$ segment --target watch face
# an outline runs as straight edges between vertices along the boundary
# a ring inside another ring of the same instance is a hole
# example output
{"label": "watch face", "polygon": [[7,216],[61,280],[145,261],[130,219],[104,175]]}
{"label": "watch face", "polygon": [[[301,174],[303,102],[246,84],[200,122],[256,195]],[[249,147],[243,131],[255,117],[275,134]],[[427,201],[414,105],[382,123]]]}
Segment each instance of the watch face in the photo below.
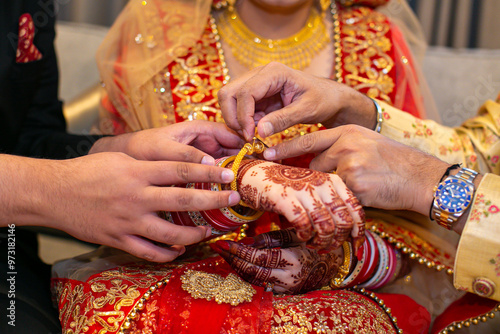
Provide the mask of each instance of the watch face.
{"label": "watch face", "polygon": [[464,181],[456,179],[451,178],[440,184],[437,190],[437,194],[436,203],[439,208],[450,213],[455,213],[460,212],[466,209],[470,203],[473,191],[473,187],[469,184]]}

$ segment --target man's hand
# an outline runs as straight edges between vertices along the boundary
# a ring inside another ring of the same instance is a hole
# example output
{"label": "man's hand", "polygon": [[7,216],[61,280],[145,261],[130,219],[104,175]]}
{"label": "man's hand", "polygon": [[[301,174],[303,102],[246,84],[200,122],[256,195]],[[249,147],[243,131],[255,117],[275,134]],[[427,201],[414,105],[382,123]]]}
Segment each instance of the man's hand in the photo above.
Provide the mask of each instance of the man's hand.
{"label": "man's hand", "polygon": [[[74,159],[60,161],[1,156],[0,165],[2,172],[0,183],[3,187],[1,215],[4,219],[2,223],[17,223],[21,225],[44,226],[62,230],[81,240],[118,248],[145,259],[160,262],[171,261],[184,252],[184,245],[197,243],[210,235],[210,230],[205,227],[187,227],[174,225],[158,217],[156,211],[199,211],[235,205],[240,199],[238,192],[228,191],[215,192],[174,187],[169,186],[191,182],[213,182],[228,183],[235,177],[230,170],[213,166],[180,162],[146,161],[139,161],[121,153],[100,153]],[[167,247],[156,246],[155,242],[173,246]]]}
{"label": "man's hand", "polygon": [[179,123],[160,128],[150,129],[121,135],[114,137],[105,137],[98,140],[90,150],[89,154],[100,152],[122,152],[139,160],[160,161],[158,160],[192,162],[196,163],[213,164],[213,159],[237,154],[244,143],[243,139],[225,125],[226,124],[204,121],[192,121]]}
{"label": "man's hand", "polygon": [[374,103],[366,96],[347,86],[328,79],[321,78],[291,69],[280,63],[270,63],[262,67],[259,67],[249,72],[244,76],[228,84],[219,91],[218,96],[223,116],[228,126],[244,136],[248,142],[253,138],[256,124],[260,136],[265,137],[282,131],[294,125],[301,123],[306,124],[321,123],[327,127],[332,127],[347,124],[358,124],[372,129],[376,123],[376,115]]}

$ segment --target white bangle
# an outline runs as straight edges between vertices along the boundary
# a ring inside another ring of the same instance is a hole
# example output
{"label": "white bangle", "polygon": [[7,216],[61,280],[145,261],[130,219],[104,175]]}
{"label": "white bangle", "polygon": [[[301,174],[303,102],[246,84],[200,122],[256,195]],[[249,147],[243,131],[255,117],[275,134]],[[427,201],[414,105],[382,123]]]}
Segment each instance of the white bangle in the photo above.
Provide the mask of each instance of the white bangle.
{"label": "white bangle", "polygon": [[379,133],[381,132],[382,124],[384,119],[383,117],[383,113],[382,109],[378,103],[375,99],[370,98],[373,102],[376,108],[376,110],[377,116],[376,114],[377,121],[376,125],[374,129],[375,132]]}

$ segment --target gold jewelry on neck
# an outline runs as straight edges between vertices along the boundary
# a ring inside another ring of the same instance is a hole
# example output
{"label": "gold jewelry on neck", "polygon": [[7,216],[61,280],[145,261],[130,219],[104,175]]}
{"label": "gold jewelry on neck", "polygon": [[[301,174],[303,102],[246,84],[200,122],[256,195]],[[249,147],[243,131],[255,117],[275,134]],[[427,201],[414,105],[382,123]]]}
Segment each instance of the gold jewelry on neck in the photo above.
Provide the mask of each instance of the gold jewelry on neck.
{"label": "gold jewelry on neck", "polygon": [[269,39],[261,37],[249,30],[240,18],[235,10],[226,10],[221,16],[218,26],[219,33],[223,39],[230,47],[233,55],[241,64],[250,69],[267,64],[272,61],[277,61],[295,69],[302,70],[310,65],[312,59],[330,43],[330,37],[322,18],[315,8],[311,8],[310,15],[305,25],[299,32],[294,35],[284,39]]}

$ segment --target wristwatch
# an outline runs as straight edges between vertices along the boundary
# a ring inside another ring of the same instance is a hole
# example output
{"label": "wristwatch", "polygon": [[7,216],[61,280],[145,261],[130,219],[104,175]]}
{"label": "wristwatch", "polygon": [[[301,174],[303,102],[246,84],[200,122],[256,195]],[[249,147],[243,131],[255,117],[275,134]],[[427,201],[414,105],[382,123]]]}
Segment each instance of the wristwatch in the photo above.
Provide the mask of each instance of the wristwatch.
{"label": "wristwatch", "polygon": [[451,175],[449,176],[435,188],[434,199],[431,214],[431,218],[436,220],[438,224],[450,230],[452,229],[452,225],[458,220],[467,209],[471,203],[474,192],[474,184],[473,182],[478,173],[473,170],[467,168],[463,168],[455,175]]}

